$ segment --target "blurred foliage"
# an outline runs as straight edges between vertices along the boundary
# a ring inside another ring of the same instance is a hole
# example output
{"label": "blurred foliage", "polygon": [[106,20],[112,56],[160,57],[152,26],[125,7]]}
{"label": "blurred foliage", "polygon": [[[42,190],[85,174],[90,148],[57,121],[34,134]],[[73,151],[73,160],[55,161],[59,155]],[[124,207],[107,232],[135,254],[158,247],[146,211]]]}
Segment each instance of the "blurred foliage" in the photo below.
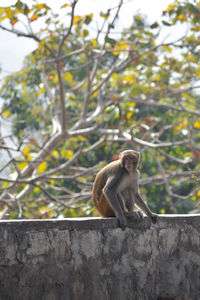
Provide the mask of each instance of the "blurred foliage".
{"label": "blurred foliage", "polygon": [[[19,36],[23,36],[20,25],[23,18],[27,21],[28,33],[23,35],[38,41],[38,47],[25,58],[23,68],[18,72],[6,77],[0,90],[0,96],[4,101],[1,118],[11,120],[15,143],[19,150],[14,160],[7,167],[11,175],[7,178],[24,178],[20,174],[32,163],[35,169],[34,176],[41,175],[41,181],[29,184],[25,182],[18,185],[9,204],[29,185],[33,187],[20,201],[20,207],[16,202],[6,215],[10,218],[27,217],[38,218],[61,217],[74,217],[97,214],[90,200],[90,192],[96,172],[108,162],[116,158],[121,149],[134,148],[142,152],[140,170],[142,179],[159,176],[163,179],[146,184],[141,184],[141,192],[145,195],[152,210],[159,213],[186,213],[193,209],[200,198],[199,177],[193,174],[200,169],[200,115],[194,113],[200,109],[200,65],[199,61],[200,41],[200,2],[194,0],[189,2],[175,1],[163,11],[162,20],[148,25],[145,16],[135,14],[131,27],[124,30],[117,38],[113,38],[110,12],[101,12],[100,17],[108,26],[107,33],[99,32],[95,38],[90,26],[94,19],[93,14],[72,17],[71,6],[67,3],[61,7],[61,11],[65,10],[68,25],[45,4],[34,3],[31,7],[22,1],[18,0],[15,5],[5,8],[0,8],[0,21],[3,27],[5,22],[9,21],[10,30]],[[46,154],[45,158],[34,165],[33,161],[54,133],[52,118],[60,119],[60,94],[63,88],[66,113],[66,125],[69,132],[64,141],[55,145],[53,150]],[[98,129],[118,129],[120,133],[108,135],[104,142],[95,149],[81,154],[66,171],[61,172],[60,178],[42,178],[42,175],[72,159],[80,148],[86,149],[97,143],[103,134]],[[87,104],[87,118],[97,109],[99,96],[101,96],[105,109],[92,120],[90,126],[95,125],[98,130],[88,133],[80,130],[87,128],[82,125],[76,133],[72,134],[81,117],[87,89],[91,90]],[[185,24],[187,28],[176,41],[159,43],[159,36],[162,28],[173,30],[180,24]],[[148,143],[174,143],[174,145],[160,148],[150,148],[146,145],[137,144],[124,136],[131,133],[137,138]],[[13,183],[6,181],[0,183],[2,193],[13,188]],[[98,55],[100,56],[94,77],[90,83],[87,74],[91,74]],[[113,66],[122,61],[126,64],[126,58],[131,60],[125,67],[115,68],[111,73]],[[34,22],[40,22],[41,30],[33,33]],[[9,206],[2,195],[1,212]],[[190,172],[190,176],[172,176],[176,173]],[[177,145],[177,141],[182,141],[190,139],[188,143]],[[68,31],[69,33],[61,48],[61,41]],[[87,173],[86,169],[95,167],[92,171]],[[177,160],[183,160],[185,164],[180,164]],[[187,199],[183,197],[191,193]],[[152,101],[156,104],[151,106]],[[89,193],[84,197],[85,192]]]}

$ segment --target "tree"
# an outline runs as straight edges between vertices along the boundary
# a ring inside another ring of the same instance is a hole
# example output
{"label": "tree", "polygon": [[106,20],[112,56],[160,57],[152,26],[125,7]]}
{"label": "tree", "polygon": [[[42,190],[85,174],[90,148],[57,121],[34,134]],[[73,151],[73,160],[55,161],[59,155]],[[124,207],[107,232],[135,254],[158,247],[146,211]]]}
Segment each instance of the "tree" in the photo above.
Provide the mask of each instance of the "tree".
{"label": "tree", "polygon": [[[116,7],[100,13],[103,22],[95,37],[91,30],[93,13],[83,16],[76,15],[75,11],[78,0],[73,0],[71,4],[64,4],[60,10],[65,11],[65,19],[53,13],[52,9],[45,4],[34,3],[30,8],[24,1],[18,0],[14,6],[0,9],[0,29],[11,32],[19,37],[23,36],[35,40],[39,47],[26,57],[21,71],[6,77],[0,92],[0,96],[5,100],[0,121],[8,117],[13,123],[12,145],[8,143],[8,138],[1,133],[1,149],[7,153],[9,158],[1,168],[1,218],[39,218],[95,214],[90,200],[92,183],[96,172],[109,161],[117,158],[119,151],[128,148],[135,148],[142,153],[141,171],[142,175],[141,184],[143,193],[147,194],[152,209],[159,212],[186,212],[193,208],[200,196],[199,181],[199,167],[200,151],[199,146],[200,130],[199,112],[200,98],[198,93],[200,72],[199,58],[200,36],[199,4],[195,1],[188,3],[176,1],[167,7],[163,14],[162,23],[147,24],[143,15],[134,15],[132,26],[114,38],[115,25],[124,0],[120,0]],[[174,41],[158,43],[161,27],[174,28],[180,23],[187,24],[187,31]],[[41,23],[40,30],[33,30],[35,22]],[[5,176],[5,171],[9,172],[10,176]]]}

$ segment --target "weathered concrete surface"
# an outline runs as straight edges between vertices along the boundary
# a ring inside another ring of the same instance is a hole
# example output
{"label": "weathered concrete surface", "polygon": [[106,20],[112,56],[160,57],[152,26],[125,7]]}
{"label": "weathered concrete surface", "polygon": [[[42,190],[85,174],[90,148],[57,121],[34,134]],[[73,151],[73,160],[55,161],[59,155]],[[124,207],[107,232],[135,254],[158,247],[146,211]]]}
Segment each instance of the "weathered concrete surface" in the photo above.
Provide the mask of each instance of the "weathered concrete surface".
{"label": "weathered concrete surface", "polygon": [[187,300],[200,300],[200,215],[184,215],[171,216],[160,216],[158,223],[154,225],[147,216],[140,224],[129,218],[129,227],[124,231],[117,227],[117,222],[115,218],[104,219],[98,218],[68,219],[62,220],[4,221],[0,221],[0,300],[83,300],[162,300],[166,299]]}

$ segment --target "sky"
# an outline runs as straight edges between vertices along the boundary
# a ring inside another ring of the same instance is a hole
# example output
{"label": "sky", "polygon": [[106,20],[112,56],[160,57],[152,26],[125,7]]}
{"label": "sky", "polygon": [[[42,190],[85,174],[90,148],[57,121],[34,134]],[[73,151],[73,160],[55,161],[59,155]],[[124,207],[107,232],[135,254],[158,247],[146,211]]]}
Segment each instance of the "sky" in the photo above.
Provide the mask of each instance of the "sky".
{"label": "sky", "polygon": [[[1,70],[0,77],[1,79],[5,76],[11,73],[19,70],[22,66],[23,60],[25,56],[36,48],[35,42],[25,38],[17,37],[11,33],[6,32],[0,29],[0,66]],[[173,0],[124,0],[124,4],[122,8],[120,13],[120,17],[118,23],[119,31],[124,28],[130,26],[134,14],[138,11],[147,16],[147,18],[151,24],[160,19],[161,14],[172,1]],[[76,9],[75,14],[82,15],[90,13],[94,13],[97,17],[101,11],[106,12],[108,8],[117,6],[116,5],[120,2],[116,0],[79,0]],[[63,3],[69,3],[69,0],[42,0],[44,1],[38,0],[37,2],[45,3],[50,6],[56,11],[58,10]],[[0,0],[0,7],[3,7],[13,5],[17,0]],[[29,0],[25,0],[26,4],[35,3],[35,1]]]}

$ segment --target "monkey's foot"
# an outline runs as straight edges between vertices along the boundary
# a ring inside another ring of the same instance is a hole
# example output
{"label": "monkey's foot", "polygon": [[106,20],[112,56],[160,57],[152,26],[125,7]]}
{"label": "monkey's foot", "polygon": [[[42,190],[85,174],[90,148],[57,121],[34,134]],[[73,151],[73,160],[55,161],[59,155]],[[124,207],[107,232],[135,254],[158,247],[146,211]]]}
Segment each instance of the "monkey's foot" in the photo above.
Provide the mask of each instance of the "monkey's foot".
{"label": "monkey's foot", "polygon": [[150,216],[152,220],[153,223],[155,224],[158,220],[158,215],[156,213],[152,213]]}

